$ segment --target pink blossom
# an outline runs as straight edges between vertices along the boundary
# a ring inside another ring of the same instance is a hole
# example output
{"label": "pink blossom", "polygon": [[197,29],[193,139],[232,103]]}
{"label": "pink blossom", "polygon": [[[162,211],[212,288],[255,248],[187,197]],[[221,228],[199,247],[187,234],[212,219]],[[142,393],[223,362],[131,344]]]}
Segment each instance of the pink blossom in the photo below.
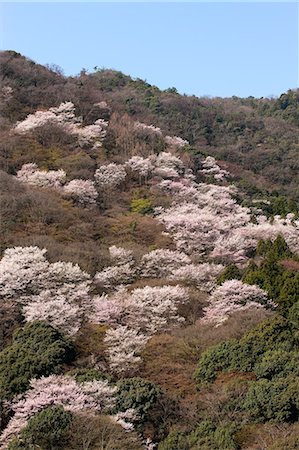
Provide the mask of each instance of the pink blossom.
{"label": "pink blossom", "polygon": [[160,278],[165,278],[169,276],[174,270],[186,265],[191,262],[189,257],[183,253],[177,251],[173,251],[165,249],[158,249],[144,255],[141,260],[141,273],[143,277]]}
{"label": "pink blossom", "polygon": [[201,320],[202,323],[210,323],[218,326],[226,320],[232,314],[237,311],[245,310],[251,308],[263,308],[261,307],[273,308],[273,302],[269,300],[266,292],[257,286],[245,284],[241,281],[237,280],[228,280],[214,290],[211,296],[209,305],[204,310],[204,316]]}

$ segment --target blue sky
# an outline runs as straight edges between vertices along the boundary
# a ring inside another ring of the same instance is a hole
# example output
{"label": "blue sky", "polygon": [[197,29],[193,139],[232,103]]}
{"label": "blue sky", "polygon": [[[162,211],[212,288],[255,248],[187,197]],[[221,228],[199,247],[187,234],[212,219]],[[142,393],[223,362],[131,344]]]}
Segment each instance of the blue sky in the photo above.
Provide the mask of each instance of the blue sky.
{"label": "blue sky", "polygon": [[290,88],[298,87],[298,4],[294,2],[224,2],[218,3],[188,2],[157,2],[153,3],[131,2],[88,3],[78,2],[24,3],[3,2],[1,6],[1,48],[15,50],[42,64],[55,63],[62,67],[66,75],[78,74],[83,67],[89,70],[96,66],[116,69],[132,76],[141,78],[163,89],[174,86],[182,93],[215,96],[265,96],[278,95]]}

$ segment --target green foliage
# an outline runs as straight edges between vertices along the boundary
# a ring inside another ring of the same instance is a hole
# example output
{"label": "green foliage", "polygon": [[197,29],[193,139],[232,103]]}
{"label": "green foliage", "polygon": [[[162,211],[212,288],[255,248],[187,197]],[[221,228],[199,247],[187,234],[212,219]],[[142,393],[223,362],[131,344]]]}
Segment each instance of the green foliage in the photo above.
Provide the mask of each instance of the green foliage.
{"label": "green foliage", "polygon": [[202,422],[190,433],[179,431],[170,433],[164,441],[159,444],[158,450],[213,450],[217,449],[226,450],[236,450],[238,447],[234,440],[233,435],[234,433],[232,427],[228,426],[220,426],[216,427],[212,422],[207,420]]}
{"label": "green foliage", "polygon": [[287,320],[279,315],[268,319],[247,333],[239,340],[226,341],[207,350],[201,357],[194,375],[195,380],[200,384],[213,381],[216,377],[218,372],[225,371],[231,371],[248,372],[255,371],[255,367],[262,361],[266,352],[270,351],[274,348],[289,352],[296,346],[296,339]]}
{"label": "green foliage", "polygon": [[292,306],[288,312],[288,318],[292,327],[295,329],[293,330],[299,331],[299,301]]}
{"label": "green foliage", "polygon": [[175,431],[177,432],[172,432],[159,444],[158,449],[159,450],[190,450],[188,435],[187,433],[180,431]]}
{"label": "green foliage", "polygon": [[10,398],[14,395],[25,391],[28,387],[30,379],[35,377],[46,376],[52,373],[60,373],[63,364],[71,361],[74,357],[74,350],[71,344],[56,330],[46,323],[37,321],[26,324],[23,329],[19,329],[14,335],[12,345],[9,346],[0,353],[0,386],[2,398]]}
{"label": "green foliage", "polygon": [[263,260],[259,267],[252,261],[243,275],[243,282],[250,284],[256,284],[268,291],[269,297],[278,303],[281,311],[285,311],[299,299],[299,274],[295,271],[283,266],[281,263],[282,260],[296,260],[296,258],[289,249],[287,244],[282,236],[278,236],[272,243],[270,240],[264,241],[259,241],[256,252],[257,256],[262,256]]}
{"label": "green foliage", "polygon": [[151,382],[141,378],[136,377],[134,378],[121,379],[117,384],[119,390],[117,395],[116,408],[117,411],[124,411],[133,407],[142,422],[146,419],[148,413],[162,395],[162,392],[159,386]]}
{"label": "green foliage", "polygon": [[101,372],[95,369],[74,369],[68,372],[67,371],[67,375],[72,376],[77,382],[82,383],[91,381],[96,380],[107,380],[112,383],[112,379],[111,375]]}
{"label": "green foliage", "polygon": [[235,350],[237,343],[234,339],[230,341],[225,341],[217,345],[210,348],[202,354],[195,372],[194,377],[198,384],[206,383],[213,381],[216,377],[218,372],[222,371],[230,367],[230,363],[231,355]]}
{"label": "green foliage", "polygon": [[254,370],[257,378],[261,378],[272,379],[276,377],[285,377],[290,374],[299,374],[299,369],[298,364],[299,360],[299,356],[297,351],[291,352],[281,349],[270,350],[266,352],[261,360],[255,365]]}
{"label": "green foliage", "polygon": [[142,215],[151,214],[153,211],[153,207],[152,203],[149,199],[145,198],[133,198],[131,202],[131,210],[133,213],[137,213]]}
{"label": "green foliage", "polygon": [[63,438],[66,431],[70,425],[72,420],[72,414],[64,410],[61,405],[56,405],[58,406],[49,407],[39,412],[31,418],[26,426],[22,431],[20,437],[9,446],[9,450],[16,450],[20,449],[29,450],[37,449],[50,450],[61,449],[63,445]]}
{"label": "green foliage", "polygon": [[275,381],[271,381],[263,379],[252,383],[248,391],[243,407],[256,421],[263,421],[292,422],[298,420],[299,406],[299,382],[298,378],[290,377],[286,379],[279,379]]}
{"label": "green foliage", "polygon": [[222,285],[225,281],[235,279],[239,280],[243,277],[242,276],[240,269],[233,263],[227,266],[217,279],[217,284]]}

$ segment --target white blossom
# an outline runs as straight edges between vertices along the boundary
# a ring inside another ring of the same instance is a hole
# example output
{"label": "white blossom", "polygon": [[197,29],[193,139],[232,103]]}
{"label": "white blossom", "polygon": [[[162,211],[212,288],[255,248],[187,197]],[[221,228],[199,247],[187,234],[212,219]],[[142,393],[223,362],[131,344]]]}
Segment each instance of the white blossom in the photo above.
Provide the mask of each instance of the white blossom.
{"label": "white blossom", "polygon": [[16,176],[19,181],[24,182],[28,184],[37,186],[42,187],[47,187],[60,188],[65,181],[66,175],[63,169],[56,170],[58,171],[53,170],[47,171],[38,169],[36,164],[30,163],[22,166],[22,168],[18,171]]}
{"label": "white blossom", "polygon": [[72,336],[79,331],[82,321],[82,317],[80,317],[80,311],[79,306],[72,304],[66,300],[65,296],[59,295],[52,298],[51,291],[44,291],[39,296],[35,296],[33,300],[23,307],[23,312],[26,322],[38,320],[44,321],[48,323],[65,334]]}
{"label": "white blossom", "polygon": [[165,136],[165,141],[168,146],[176,148],[182,148],[188,145],[189,145],[189,143],[188,141],[176,136]]}
{"label": "white blossom", "polygon": [[110,164],[101,166],[100,168],[96,170],[95,175],[95,180],[97,184],[101,187],[108,188],[114,188],[120,184],[125,180],[126,176],[126,172],[124,166],[119,164],[112,163]]}
{"label": "white blossom", "polygon": [[118,247],[114,245],[109,247],[109,251],[110,257],[115,264],[118,265],[122,265],[128,263],[132,263],[134,259],[133,258],[133,254],[131,250],[128,250],[122,247]]}
{"label": "white blossom", "polygon": [[128,171],[134,173],[132,174],[137,173],[140,178],[142,178],[146,179],[152,171],[154,167],[150,159],[149,158],[145,158],[138,156],[134,156],[127,161],[126,160],[125,166]]}
{"label": "white blossom", "polygon": [[211,289],[215,287],[216,279],[224,269],[224,266],[220,264],[208,263],[197,264],[189,264],[174,270],[169,278],[179,281],[183,281],[189,284],[195,285],[198,289],[209,292]]}
{"label": "white blossom", "polygon": [[220,181],[221,181],[230,175],[228,171],[225,170],[220,168],[220,167],[216,162],[215,158],[210,156],[207,156],[202,162],[202,167],[203,167],[200,171],[203,175],[212,176],[215,180]]}
{"label": "white blossom", "polygon": [[146,343],[148,339],[146,336],[135,329],[132,329],[127,326],[119,325],[117,328],[108,330],[104,339],[107,349],[110,367],[111,371],[121,374],[126,372],[139,363],[141,359],[139,355]]}
{"label": "white blossom", "polygon": [[98,195],[97,191],[94,186],[94,182],[90,180],[73,179],[63,187],[63,195],[68,198],[72,199],[82,205],[95,204],[97,199]]}
{"label": "white blossom", "polygon": [[160,278],[165,278],[169,276],[174,270],[186,265],[191,262],[189,257],[183,253],[177,251],[173,251],[165,249],[157,249],[146,254],[142,256],[141,263],[141,273],[143,277]]}

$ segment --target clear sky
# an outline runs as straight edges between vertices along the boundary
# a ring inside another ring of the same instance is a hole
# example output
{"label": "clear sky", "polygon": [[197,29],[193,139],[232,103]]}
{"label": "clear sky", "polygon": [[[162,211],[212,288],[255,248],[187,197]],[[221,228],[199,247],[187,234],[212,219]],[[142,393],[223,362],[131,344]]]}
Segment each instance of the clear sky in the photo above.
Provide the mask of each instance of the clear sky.
{"label": "clear sky", "polygon": [[298,2],[240,2],[225,3],[169,2],[144,3],[140,2],[112,2],[106,3],[70,2],[1,3],[1,48],[15,50],[42,64],[55,63],[62,67],[66,75],[79,73],[82,67],[92,71],[95,66],[117,69],[132,76],[141,78],[163,89],[174,86],[182,93],[215,96],[265,96],[278,95],[290,88],[298,87]]}

